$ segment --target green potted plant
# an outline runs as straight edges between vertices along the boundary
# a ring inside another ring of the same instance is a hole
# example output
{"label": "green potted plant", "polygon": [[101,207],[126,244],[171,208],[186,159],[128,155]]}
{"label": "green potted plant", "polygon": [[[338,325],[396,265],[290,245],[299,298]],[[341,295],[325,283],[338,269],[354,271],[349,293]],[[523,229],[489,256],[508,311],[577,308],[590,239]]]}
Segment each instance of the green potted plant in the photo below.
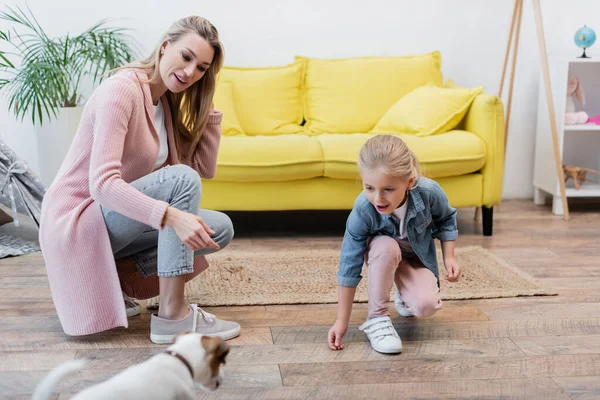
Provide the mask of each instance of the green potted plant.
{"label": "green potted plant", "polygon": [[107,71],[128,63],[139,53],[137,43],[129,34],[127,29],[109,27],[106,20],[101,21],[80,34],[74,35],[67,34],[54,38],[49,37],[28,8],[26,12],[20,8],[7,7],[7,11],[0,12],[0,19],[10,22],[14,26],[6,31],[0,31],[0,95],[7,95],[9,111],[22,121],[29,114],[37,133],[42,183],[48,185],[54,177],[69,147],[78,125],[84,102],[82,91],[86,84],[99,85]]}

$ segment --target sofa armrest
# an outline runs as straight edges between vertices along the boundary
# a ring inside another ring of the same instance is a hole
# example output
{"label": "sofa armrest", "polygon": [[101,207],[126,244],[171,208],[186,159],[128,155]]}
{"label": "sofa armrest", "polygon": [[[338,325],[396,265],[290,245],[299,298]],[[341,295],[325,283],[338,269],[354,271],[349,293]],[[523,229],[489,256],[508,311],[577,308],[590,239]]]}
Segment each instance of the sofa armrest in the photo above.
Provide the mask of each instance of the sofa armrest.
{"label": "sofa armrest", "polygon": [[489,207],[500,203],[502,194],[503,175],[504,165],[504,137],[505,133],[504,124],[504,107],[501,99],[493,95],[483,93],[476,97],[471,106],[464,119],[464,129],[477,135],[484,141],[486,148],[486,160],[481,172],[483,176],[483,194],[482,205]]}

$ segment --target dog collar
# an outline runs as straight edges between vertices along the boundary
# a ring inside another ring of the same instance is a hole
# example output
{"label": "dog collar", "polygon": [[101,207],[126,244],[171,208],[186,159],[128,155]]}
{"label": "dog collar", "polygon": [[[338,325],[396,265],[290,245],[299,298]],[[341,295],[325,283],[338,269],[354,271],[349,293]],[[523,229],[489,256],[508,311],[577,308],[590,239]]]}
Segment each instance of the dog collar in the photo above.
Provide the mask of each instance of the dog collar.
{"label": "dog collar", "polygon": [[166,350],[165,353],[170,355],[182,361],[183,363],[188,369],[193,380],[194,376],[193,370],[189,362],[182,356],[176,352],[172,350]]}

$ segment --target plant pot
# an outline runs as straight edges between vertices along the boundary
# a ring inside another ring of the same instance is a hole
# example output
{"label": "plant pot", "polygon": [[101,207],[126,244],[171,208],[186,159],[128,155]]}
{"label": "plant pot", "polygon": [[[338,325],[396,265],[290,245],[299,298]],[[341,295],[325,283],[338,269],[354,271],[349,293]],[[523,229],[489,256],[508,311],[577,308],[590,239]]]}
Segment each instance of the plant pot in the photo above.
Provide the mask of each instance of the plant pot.
{"label": "plant pot", "polygon": [[38,145],[38,152],[40,175],[40,179],[44,186],[49,187],[56,176],[69,149],[80,122],[83,107],[70,107],[68,108],[60,108],[57,117],[50,120],[44,120],[43,125],[35,127]]}

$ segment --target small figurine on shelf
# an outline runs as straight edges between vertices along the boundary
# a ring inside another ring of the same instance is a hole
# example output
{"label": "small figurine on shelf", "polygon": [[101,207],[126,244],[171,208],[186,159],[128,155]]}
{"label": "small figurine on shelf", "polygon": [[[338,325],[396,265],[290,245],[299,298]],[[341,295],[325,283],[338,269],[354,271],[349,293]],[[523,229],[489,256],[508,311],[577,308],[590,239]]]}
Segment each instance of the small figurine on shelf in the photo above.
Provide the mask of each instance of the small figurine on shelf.
{"label": "small figurine on shelf", "polygon": [[597,115],[593,117],[590,117],[587,122],[588,123],[593,123],[597,125],[600,125],[600,114]]}
{"label": "small figurine on shelf", "polygon": [[583,111],[576,111],[574,98],[582,105],[585,105],[585,96],[583,88],[579,79],[577,76],[570,76],[568,81],[567,96],[565,119],[565,124],[571,125],[574,124],[586,124],[589,118],[587,113]]}
{"label": "small figurine on shelf", "polygon": [[597,171],[593,169],[582,167],[570,165],[563,165],[563,169],[565,178],[565,184],[569,179],[573,179],[574,186],[576,190],[580,189],[582,184],[586,181],[593,182],[586,178],[588,172],[594,173],[600,175],[600,171]]}

